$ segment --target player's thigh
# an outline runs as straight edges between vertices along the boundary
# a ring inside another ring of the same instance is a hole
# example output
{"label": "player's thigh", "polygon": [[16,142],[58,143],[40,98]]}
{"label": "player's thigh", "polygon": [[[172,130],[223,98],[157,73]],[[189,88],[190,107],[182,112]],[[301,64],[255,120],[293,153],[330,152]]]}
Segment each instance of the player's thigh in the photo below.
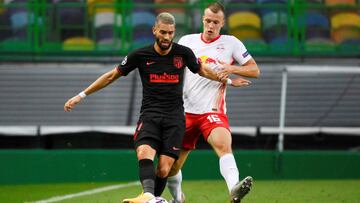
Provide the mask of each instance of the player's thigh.
{"label": "player's thigh", "polygon": [[139,120],[134,137],[134,145],[137,153],[138,159],[148,158],[153,156],[153,152],[154,152],[158,151],[161,146],[161,136],[160,138],[161,130],[161,126],[160,119],[156,118],[141,117]]}
{"label": "player's thigh", "polygon": [[163,122],[162,131],[162,144],[161,151],[158,153],[161,155],[165,155],[175,158],[173,159],[177,159],[179,155],[181,148],[183,139],[185,132],[185,118],[182,113],[178,118],[175,118],[167,119]]}
{"label": "player's thigh", "polygon": [[186,113],[186,128],[185,133],[182,144],[182,148],[186,150],[192,150],[196,148],[196,144],[201,134],[200,128],[199,127],[201,124],[201,115]]}
{"label": "player's thigh", "polygon": [[226,128],[222,127],[217,127],[213,129],[208,137],[207,141],[213,148],[219,157],[220,156],[221,156],[228,153],[232,153],[231,145],[232,143],[232,139],[230,131]]}

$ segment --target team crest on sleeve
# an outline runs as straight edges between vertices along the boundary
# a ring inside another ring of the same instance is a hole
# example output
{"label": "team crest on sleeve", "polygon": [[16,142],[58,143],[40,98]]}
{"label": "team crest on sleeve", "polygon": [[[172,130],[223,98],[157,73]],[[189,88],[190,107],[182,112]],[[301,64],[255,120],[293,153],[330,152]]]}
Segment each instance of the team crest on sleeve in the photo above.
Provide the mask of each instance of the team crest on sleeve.
{"label": "team crest on sleeve", "polygon": [[127,62],[127,56],[125,56],[121,63],[121,65],[125,65]]}
{"label": "team crest on sleeve", "polygon": [[179,68],[183,67],[183,58],[180,56],[175,56],[173,59],[173,63],[176,68],[181,69]]}

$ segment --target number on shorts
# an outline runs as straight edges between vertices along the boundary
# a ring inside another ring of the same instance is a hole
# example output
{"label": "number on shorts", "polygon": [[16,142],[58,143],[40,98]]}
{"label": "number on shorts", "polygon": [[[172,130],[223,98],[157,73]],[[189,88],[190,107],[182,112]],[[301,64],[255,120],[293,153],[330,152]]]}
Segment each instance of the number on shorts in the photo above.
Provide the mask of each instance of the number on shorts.
{"label": "number on shorts", "polygon": [[220,122],[222,120],[217,116],[219,115],[210,115],[206,118],[210,121],[210,123],[216,122]]}

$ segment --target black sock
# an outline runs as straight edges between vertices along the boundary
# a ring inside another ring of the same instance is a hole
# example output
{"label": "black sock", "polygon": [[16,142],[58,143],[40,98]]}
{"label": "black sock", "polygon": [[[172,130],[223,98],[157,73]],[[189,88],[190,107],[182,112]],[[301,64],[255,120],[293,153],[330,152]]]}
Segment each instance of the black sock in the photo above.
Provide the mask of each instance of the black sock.
{"label": "black sock", "polygon": [[167,177],[163,178],[156,176],[155,183],[155,196],[161,196],[161,195],[163,192],[165,188],[167,181]]}
{"label": "black sock", "polygon": [[153,161],[149,159],[141,159],[143,160],[139,160],[139,174],[140,180],[145,194],[147,192],[154,194],[155,184],[155,171],[153,163]]}

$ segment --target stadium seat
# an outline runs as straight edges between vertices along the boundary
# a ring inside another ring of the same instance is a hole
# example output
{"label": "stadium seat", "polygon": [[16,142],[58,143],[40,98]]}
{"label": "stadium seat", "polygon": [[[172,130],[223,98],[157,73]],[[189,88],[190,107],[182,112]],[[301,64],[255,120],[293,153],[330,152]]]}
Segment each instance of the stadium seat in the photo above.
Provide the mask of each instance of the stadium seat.
{"label": "stadium seat", "polygon": [[262,19],[262,29],[265,30],[272,28],[276,26],[280,26],[287,25],[288,21],[288,17],[287,13],[283,12],[271,12],[262,16],[261,21]]}
{"label": "stadium seat", "polygon": [[332,29],[337,29],[337,28],[346,26],[353,27],[359,27],[360,29],[360,18],[359,14],[351,13],[347,13],[343,12],[345,13],[339,13],[335,15],[331,18],[331,24]]}
{"label": "stadium seat", "polygon": [[318,54],[327,54],[336,51],[336,47],[334,42],[329,39],[323,38],[312,38],[307,40],[306,41],[304,45],[305,45],[305,51],[310,52],[315,52]]}
{"label": "stadium seat", "polygon": [[[237,12],[241,11],[245,11],[256,12],[256,8],[255,7],[251,7],[255,4],[256,4],[256,0],[227,0],[229,1],[225,1],[226,13],[229,16],[234,13]],[[244,6],[234,6],[234,4],[241,4]]]}
{"label": "stadium seat", "polygon": [[305,34],[305,38],[306,40],[322,38],[320,39],[330,39],[330,30],[326,28],[318,26],[307,26],[306,29]]}
{"label": "stadium seat", "polygon": [[325,4],[329,6],[342,5],[356,5],[356,0],[325,0]]}
{"label": "stadium seat", "polygon": [[241,11],[239,12],[233,13],[233,14],[229,16],[227,22],[228,22],[228,26],[229,34],[233,35],[239,39],[241,40],[254,39],[262,39],[261,26],[260,18],[256,13],[249,11]]}
{"label": "stadium seat", "polygon": [[281,39],[285,38],[290,35],[288,33],[287,17],[288,19],[287,13],[281,12],[272,12],[265,14],[262,18],[262,29],[265,40],[269,43],[270,43],[277,38],[281,38]]}
{"label": "stadium seat", "polygon": [[307,0],[306,2],[308,3],[319,4],[323,4],[323,0]]}
{"label": "stadium seat", "polygon": [[257,3],[263,4],[261,3],[266,3],[279,4],[277,3],[286,4],[287,2],[287,0],[257,0]]}
{"label": "stadium seat", "polygon": [[[61,39],[62,41],[73,37],[79,37],[84,36],[85,30],[87,26],[85,23],[86,21],[87,16],[85,10],[86,6],[82,0],[59,0],[57,1],[56,2],[56,7],[55,12],[59,19],[59,24],[57,25],[60,31]],[[73,3],[72,5],[68,4],[62,4],[65,3]]]}
{"label": "stadium seat", "polygon": [[339,13],[335,15],[331,18],[331,36],[334,41],[339,44],[345,41],[352,40],[356,40],[360,39],[360,16],[357,14],[346,12],[343,13]]}
{"label": "stadium seat", "polygon": [[278,36],[280,37],[273,38],[270,42],[269,44],[270,50],[279,53],[288,54],[292,49],[293,43],[294,45],[294,40],[286,36]]}
{"label": "stadium seat", "polygon": [[[330,23],[327,17],[320,12],[314,10],[312,11],[308,11],[303,14],[304,15],[299,16],[299,21],[298,21],[300,29],[305,29],[304,35],[305,33],[305,35],[302,39],[306,40],[306,47],[313,47],[319,45],[317,44],[322,45],[319,47],[325,47],[326,50],[328,43],[322,43],[330,41]],[[311,49],[314,50],[316,49]]]}
{"label": "stadium seat", "polygon": [[151,43],[153,42],[152,26],[153,26],[156,19],[156,18],[155,14],[150,11],[143,10],[145,11],[138,11],[131,14],[130,18],[127,19],[129,24],[131,24],[133,28],[133,42],[132,47],[134,48],[138,48]]}
{"label": "stadium seat", "polygon": [[350,54],[348,53],[353,54],[358,57],[360,57],[360,38],[356,38],[358,39],[352,39],[344,40],[338,47],[338,49],[341,53]]}
{"label": "stadium seat", "polygon": [[101,12],[108,13],[114,13],[115,11],[114,5],[114,0],[87,0],[88,16],[92,17],[93,16],[97,14],[95,13],[103,13]]}
{"label": "stadium seat", "polygon": [[[33,26],[35,23],[35,16],[32,10],[28,6],[28,1],[24,0],[11,0],[13,1],[8,1],[4,2],[8,7],[11,29],[12,33],[11,40],[18,41],[22,41],[31,45],[32,41],[32,32]],[[38,24],[42,24],[42,19],[38,17],[37,22]]]}
{"label": "stadium seat", "polygon": [[167,8],[161,7],[156,9],[156,13],[166,12],[175,13],[183,13],[185,12],[184,7],[182,7],[186,2],[186,0],[155,0],[154,3],[157,4],[177,4],[176,6],[168,7]]}
{"label": "stadium seat", "polygon": [[90,39],[85,37],[71,37],[73,38],[69,38],[63,42],[63,50],[68,51],[93,51],[95,47],[95,46],[94,42]]}
{"label": "stadium seat", "polygon": [[284,38],[288,36],[288,26],[286,25],[277,25],[279,26],[274,26],[265,30],[263,30],[263,35],[266,42],[270,42],[279,37],[280,37]]}
{"label": "stadium seat", "polygon": [[229,29],[229,34],[234,35],[234,36],[242,41],[244,40],[255,39],[262,39],[262,34],[260,29],[253,27],[247,26],[243,26],[245,27],[240,27]]}
{"label": "stadium seat", "polygon": [[278,12],[286,12],[287,8],[287,0],[257,0],[257,4],[263,6],[261,5],[270,4],[276,4],[277,6],[272,8],[267,6],[266,8],[262,8],[258,11],[261,16],[263,16],[269,13]]}
{"label": "stadium seat", "polygon": [[247,48],[247,49],[251,50],[252,53],[261,52],[262,52],[266,51],[268,47],[266,43],[263,39],[245,39],[247,40],[242,40],[242,41]]}
{"label": "stadium seat", "polygon": [[311,11],[307,11],[309,12],[305,12],[304,15],[300,16],[299,22],[299,26],[315,26],[313,27],[319,26],[323,28],[329,29],[330,27],[330,23],[327,17],[328,16],[326,16],[319,12]]}
{"label": "stadium seat", "polygon": [[261,25],[261,21],[259,16],[256,13],[247,11],[240,11],[242,12],[238,12],[234,13],[228,17],[228,26],[230,29],[233,28],[247,26],[254,27],[260,29]]}
{"label": "stadium seat", "polygon": [[340,28],[332,30],[331,35],[332,39],[337,43],[339,44],[345,41],[350,40],[355,40],[360,39],[360,28],[356,27],[340,27]]}
{"label": "stadium seat", "polygon": [[145,12],[136,12],[131,14],[131,23],[134,27],[139,26],[150,26],[152,27],[155,21],[156,17],[153,13],[144,11]]}
{"label": "stadium seat", "polygon": [[9,13],[10,12],[4,11],[0,13],[0,29],[1,27],[0,36],[0,42],[10,37],[11,35],[11,25]]}

